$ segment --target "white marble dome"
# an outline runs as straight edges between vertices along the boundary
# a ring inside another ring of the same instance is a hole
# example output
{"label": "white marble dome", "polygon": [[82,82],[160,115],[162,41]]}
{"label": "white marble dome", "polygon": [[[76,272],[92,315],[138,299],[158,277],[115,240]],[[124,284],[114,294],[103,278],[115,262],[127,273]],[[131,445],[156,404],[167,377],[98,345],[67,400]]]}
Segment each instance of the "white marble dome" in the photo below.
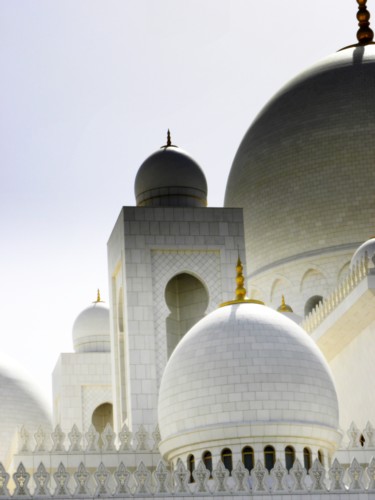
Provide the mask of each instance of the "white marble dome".
{"label": "white marble dome", "polygon": [[82,311],[75,320],[72,331],[73,343],[75,352],[110,352],[110,328],[109,309],[101,302],[95,302],[89,307]]}
{"label": "white marble dome", "polygon": [[40,396],[36,387],[30,378],[29,374],[24,371],[15,361],[1,354],[0,359],[0,391],[1,413],[0,438],[0,461],[5,467],[9,463],[14,452],[18,451],[19,437],[19,433],[23,425],[30,437],[29,445],[34,446],[34,435],[39,428],[48,433],[52,432],[51,418],[47,404]]}
{"label": "white marble dome", "polygon": [[358,249],[355,251],[351,260],[350,267],[354,271],[355,266],[362,263],[367,256],[369,267],[375,267],[375,237],[372,237],[360,245]]}
{"label": "white marble dome", "polygon": [[302,448],[308,445],[331,453],[337,444],[338,434],[338,401],[332,377],[326,361],[316,345],[304,330],[283,315],[265,306],[247,303],[225,306],[206,316],[189,331],[178,345],[168,362],[161,382],[158,410],[161,438],[160,450],[165,459],[170,460],[209,449],[259,444],[291,445]]}
{"label": "white marble dome", "polygon": [[135,193],[137,206],[195,206],[199,207],[207,205],[207,184],[205,176],[201,168],[198,164],[190,155],[180,148],[172,145],[169,145],[161,148],[146,159],[139,169],[135,181]]}
{"label": "white marble dome", "polygon": [[[318,269],[321,264],[319,258],[332,257],[326,275],[337,275],[339,271],[337,259],[344,261],[372,231],[375,217],[375,140],[375,45],[344,49],[319,62],[299,75],[283,87],[260,112],[246,133],[235,156],[228,180],[225,198],[225,207],[243,207],[244,211],[247,258],[251,275],[256,276],[280,265],[286,275],[293,262],[308,258]],[[291,298],[296,305],[298,296]]]}

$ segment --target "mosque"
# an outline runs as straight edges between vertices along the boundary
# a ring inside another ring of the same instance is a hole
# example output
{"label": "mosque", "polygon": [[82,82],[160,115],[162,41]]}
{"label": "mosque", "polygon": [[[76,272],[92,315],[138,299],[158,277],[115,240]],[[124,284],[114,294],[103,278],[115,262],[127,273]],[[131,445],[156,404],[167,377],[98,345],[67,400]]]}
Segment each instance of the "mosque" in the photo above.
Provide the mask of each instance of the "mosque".
{"label": "mosque", "polygon": [[2,425],[0,431],[0,498],[68,498],[121,497],[155,498],[223,496],[244,498],[375,499],[375,402],[372,379],[375,375],[375,200],[370,188],[375,182],[375,46],[365,0],[358,0],[358,42],[322,60],[290,81],[268,102],[248,129],[235,156],[227,183],[224,208],[207,207],[207,183],[201,166],[187,153],[173,143],[169,130],[166,143],[141,164],[135,180],[136,206],[123,206],[108,241],[109,308],[98,293],[96,301],[78,315],[73,326],[74,353],[61,353],[53,374],[53,418],[47,415],[24,379],[2,365],[0,389],[2,396]]}

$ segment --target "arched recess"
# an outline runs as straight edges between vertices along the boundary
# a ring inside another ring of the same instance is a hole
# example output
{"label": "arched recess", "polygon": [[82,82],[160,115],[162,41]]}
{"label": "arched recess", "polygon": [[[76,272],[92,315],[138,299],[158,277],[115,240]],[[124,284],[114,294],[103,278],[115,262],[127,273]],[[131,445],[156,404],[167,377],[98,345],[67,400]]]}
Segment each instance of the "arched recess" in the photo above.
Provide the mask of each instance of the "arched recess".
{"label": "arched recess", "polygon": [[308,299],[305,304],[304,309],[304,313],[305,317],[313,311],[316,307],[319,304],[323,301],[323,297],[320,295],[314,295]]}
{"label": "arched recess", "polygon": [[283,294],[286,298],[291,295],[292,291],[292,287],[290,281],[283,277],[277,277],[274,281],[271,288],[270,299],[271,304],[276,308],[280,306],[282,301]]}
{"label": "arched recess", "polygon": [[92,415],[92,423],[99,435],[103,432],[107,424],[109,423],[113,429],[113,405],[107,402],[98,406],[94,411]]}
{"label": "arched recess", "polygon": [[201,281],[197,278],[187,273],[182,273],[173,277],[167,284],[165,291],[165,300],[170,312],[166,320],[167,344],[167,353],[169,358],[177,344],[191,327],[204,316],[209,303],[209,298],[207,290]]}
{"label": "arched recess", "polygon": [[[316,267],[312,267],[306,271],[303,276],[300,284],[301,298],[305,305],[305,315],[309,313],[317,304],[321,298],[326,296],[328,289],[327,280],[325,276],[321,270]],[[306,304],[310,300],[309,306]],[[316,300],[312,298],[316,298]]]}

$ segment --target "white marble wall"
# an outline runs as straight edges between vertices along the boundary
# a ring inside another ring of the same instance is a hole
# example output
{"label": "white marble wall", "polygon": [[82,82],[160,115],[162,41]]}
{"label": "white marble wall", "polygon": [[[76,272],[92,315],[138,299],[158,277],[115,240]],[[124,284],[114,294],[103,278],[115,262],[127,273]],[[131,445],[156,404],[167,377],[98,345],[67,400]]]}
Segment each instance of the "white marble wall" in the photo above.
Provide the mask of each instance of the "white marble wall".
{"label": "white marble wall", "polygon": [[181,208],[124,207],[109,240],[108,249],[110,288],[112,356],[114,369],[115,419],[115,429],[119,429],[125,421],[130,428],[142,424],[151,429],[157,420],[157,403],[159,382],[167,359],[166,320],[170,313],[165,301],[165,288],[170,279],[181,273],[190,274],[201,281],[209,296],[208,312],[216,308],[219,302],[234,298],[235,280],[235,268],[238,252],[244,257],[242,209],[200,208]]}

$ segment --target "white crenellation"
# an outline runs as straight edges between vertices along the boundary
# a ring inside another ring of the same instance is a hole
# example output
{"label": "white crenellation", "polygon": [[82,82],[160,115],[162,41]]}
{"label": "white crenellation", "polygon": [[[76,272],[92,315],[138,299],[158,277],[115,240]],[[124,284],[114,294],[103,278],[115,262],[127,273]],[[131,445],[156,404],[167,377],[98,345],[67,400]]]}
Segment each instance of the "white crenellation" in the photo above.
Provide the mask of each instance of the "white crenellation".
{"label": "white crenellation", "polygon": [[241,463],[237,464],[230,475],[220,460],[212,472],[205,468],[201,460],[193,473],[194,481],[189,483],[190,473],[179,459],[175,470],[170,471],[166,463],[160,461],[155,469],[148,467],[141,461],[135,471],[129,471],[122,461],[115,469],[106,468],[101,461],[96,469],[80,462],[76,469],[68,472],[61,462],[55,472],[42,463],[32,476],[21,462],[13,476],[14,483],[13,491],[9,491],[8,486],[9,476],[0,463],[0,496],[5,500],[24,498],[36,499],[50,497],[69,498],[73,495],[83,498],[104,497],[123,497],[154,498],[193,496],[197,498],[209,495],[231,495],[245,499],[250,493],[254,496],[264,495],[271,498],[290,494],[309,495],[309,499],[333,498],[340,499],[342,493],[347,499],[356,498],[358,494],[364,494],[363,499],[371,498],[375,489],[375,458],[366,467],[354,459],[347,470],[336,459],[327,471],[316,459],[308,474],[297,459],[289,473],[281,462],[277,461],[274,468],[269,472],[259,460],[249,475]]}

